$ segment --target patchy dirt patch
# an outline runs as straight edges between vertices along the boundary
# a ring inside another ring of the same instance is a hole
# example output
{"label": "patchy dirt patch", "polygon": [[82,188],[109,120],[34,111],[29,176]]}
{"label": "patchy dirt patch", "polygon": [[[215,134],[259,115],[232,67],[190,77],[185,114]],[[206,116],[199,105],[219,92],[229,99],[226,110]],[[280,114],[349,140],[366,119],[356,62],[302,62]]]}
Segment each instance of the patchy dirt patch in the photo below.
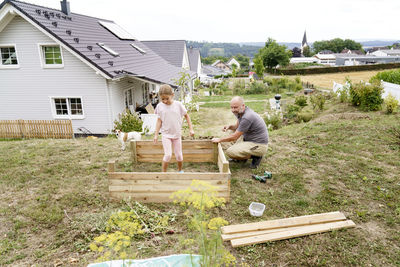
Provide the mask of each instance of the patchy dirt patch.
{"label": "patchy dirt patch", "polygon": [[367,119],[371,119],[371,118],[368,114],[358,113],[339,113],[337,114],[330,114],[319,117],[314,120],[311,121],[314,123],[316,123],[327,122],[335,120],[352,120]]}

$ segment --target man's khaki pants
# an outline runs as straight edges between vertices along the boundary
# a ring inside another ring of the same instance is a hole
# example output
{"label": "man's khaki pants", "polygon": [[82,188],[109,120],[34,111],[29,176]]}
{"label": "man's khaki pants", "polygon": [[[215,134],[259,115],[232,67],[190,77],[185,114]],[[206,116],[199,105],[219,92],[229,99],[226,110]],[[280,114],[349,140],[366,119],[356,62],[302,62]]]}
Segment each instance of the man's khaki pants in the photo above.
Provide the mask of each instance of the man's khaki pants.
{"label": "man's khaki pants", "polygon": [[268,148],[268,144],[262,144],[246,141],[241,140],[243,139],[239,139],[237,142],[226,149],[226,155],[231,158],[234,159],[247,159],[251,157],[252,156],[256,156],[260,157],[264,156],[267,152]]}

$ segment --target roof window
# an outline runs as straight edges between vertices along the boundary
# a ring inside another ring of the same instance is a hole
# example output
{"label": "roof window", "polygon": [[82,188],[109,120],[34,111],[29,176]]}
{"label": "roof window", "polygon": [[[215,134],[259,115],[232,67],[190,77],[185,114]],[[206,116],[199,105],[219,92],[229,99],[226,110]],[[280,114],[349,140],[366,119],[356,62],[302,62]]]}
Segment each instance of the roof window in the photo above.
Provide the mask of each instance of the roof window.
{"label": "roof window", "polygon": [[132,36],[129,32],[125,31],[123,28],[116,24],[112,22],[99,21],[100,24],[107,29],[112,33],[118,37],[119,39],[126,40],[135,40],[136,38]]}
{"label": "roof window", "polygon": [[135,44],[131,43],[133,44],[130,45],[142,54],[146,54],[146,51],[139,47]]}
{"label": "roof window", "polygon": [[119,53],[116,52],[107,46],[103,43],[97,43],[97,45],[98,45],[110,54],[115,57],[119,56]]}

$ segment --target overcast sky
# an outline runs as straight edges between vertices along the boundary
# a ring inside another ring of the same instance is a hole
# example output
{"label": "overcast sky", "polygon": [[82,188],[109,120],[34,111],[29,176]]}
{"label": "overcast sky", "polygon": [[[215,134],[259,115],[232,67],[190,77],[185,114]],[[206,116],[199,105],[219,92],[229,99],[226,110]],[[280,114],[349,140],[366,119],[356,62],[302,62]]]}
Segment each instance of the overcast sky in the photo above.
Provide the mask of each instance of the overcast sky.
{"label": "overcast sky", "polygon": [[[336,0],[332,1],[320,0],[229,0],[200,0],[196,1],[190,0],[69,0],[72,12],[112,20],[124,28],[139,40],[178,39],[197,41],[224,42],[265,42],[269,36],[279,42],[301,42],[305,29],[307,33],[307,40],[311,42],[336,38],[359,40],[396,40],[400,39],[399,21],[400,7],[400,0]],[[52,8],[60,9],[60,0],[24,0],[28,2]]]}

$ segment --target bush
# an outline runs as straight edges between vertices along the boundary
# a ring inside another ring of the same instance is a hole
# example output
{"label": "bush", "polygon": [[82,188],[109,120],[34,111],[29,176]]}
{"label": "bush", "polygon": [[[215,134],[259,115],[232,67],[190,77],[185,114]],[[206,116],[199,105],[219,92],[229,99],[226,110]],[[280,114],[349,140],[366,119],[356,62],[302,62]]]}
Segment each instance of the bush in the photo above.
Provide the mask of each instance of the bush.
{"label": "bush", "polygon": [[296,105],[287,105],[286,109],[285,116],[288,120],[292,120],[296,118],[297,117],[297,113],[301,110],[301,107]]}
{"label": "bush", "polygon": [[319,110],[323,110],[324,109],[324,105],[326,100],[324,95],[320,94],[318,94],[310,97],[310,101],[314,110],[318,108]]}
{"label": "bush", "polygon": [[272,114],[266,114],[263,118],[268,128],[271,129],[275,130],[281,128],[282,126],[282,114],[279,112],[275,112]]}
{"label": "bush", "polygon": [[340,90],[339,88],[336,92],[337,97],[338,95],[339,100],[341,103],[348,102],[350,97],[349,96],[349,87],[348,85],[344,85]]}
{"label": "bush", "polygon": [[351,84],[349,90],[350,99],[351,103],[355,106],[359,106],[361,110],[366,111],[373,111],[380,110],[383,102],[382,95],[383,90],[382,86],[378,83],[368,84],[360,83],[355,84]]}
{"label": "bush", "polygon": [[246,90],[245,91],[246,94],[266,94],[267,92],[267,87],[261,82],[255,82],[257,81],[250,83],[250,88],[249,88]]}
{"label": "bush", "polygon": [[297,114],[297,118],[299,122],[306,122],[310,121],[313,117],[314,113],[311,111],[306,111],[304,110],[302,111]]}
{"label": "bush", "polygon": [[141,132],[142,130],[143,121],[140,119],[137,113],[133,113],[128,109],[126,109],[123,113],[118,115],[118,120],[114,120],[114,132],[117,128],[123,132],[129,132],[134,131]]}
{"label": "bush", "polygon": [[233,90],[233,94],[236,95],[242,95],[246,93],[245,85],[245,81],[242,79],[240,79],[234,82]]}
{"label": "bush", "polygon": [[399,101],[393,96],[390,93],[384,100],[384,101],[386,108],[386,112],[387,114],[391,114],[397,111],[398,105],[399,105]]}
{"label": "bush", "polygon": [[295,99],[295,104],[301,107],[303,107],[307,106],[307,97],[302,95],[301,96],[297,96]]}
{"label": "bush", "polygon": [[394,83],[396,84],[400,84],[400,69],[395,69],[397,70],[391,70],[380,72],[378,72],[375,76],[371,77],[370,81],[371,83],[375,82],[379,82],[382,80],[386,82]]}
{"label": "bush", "polygon": [[275,78],[265,77],[264,82],[268,84],[268,91],[269,91],[273,93],[281,93],[284,91],[293,91],[295,92],[303,89],[301,81],[299,77],[297,77],[293,80],[286,77],[279,78]]}

